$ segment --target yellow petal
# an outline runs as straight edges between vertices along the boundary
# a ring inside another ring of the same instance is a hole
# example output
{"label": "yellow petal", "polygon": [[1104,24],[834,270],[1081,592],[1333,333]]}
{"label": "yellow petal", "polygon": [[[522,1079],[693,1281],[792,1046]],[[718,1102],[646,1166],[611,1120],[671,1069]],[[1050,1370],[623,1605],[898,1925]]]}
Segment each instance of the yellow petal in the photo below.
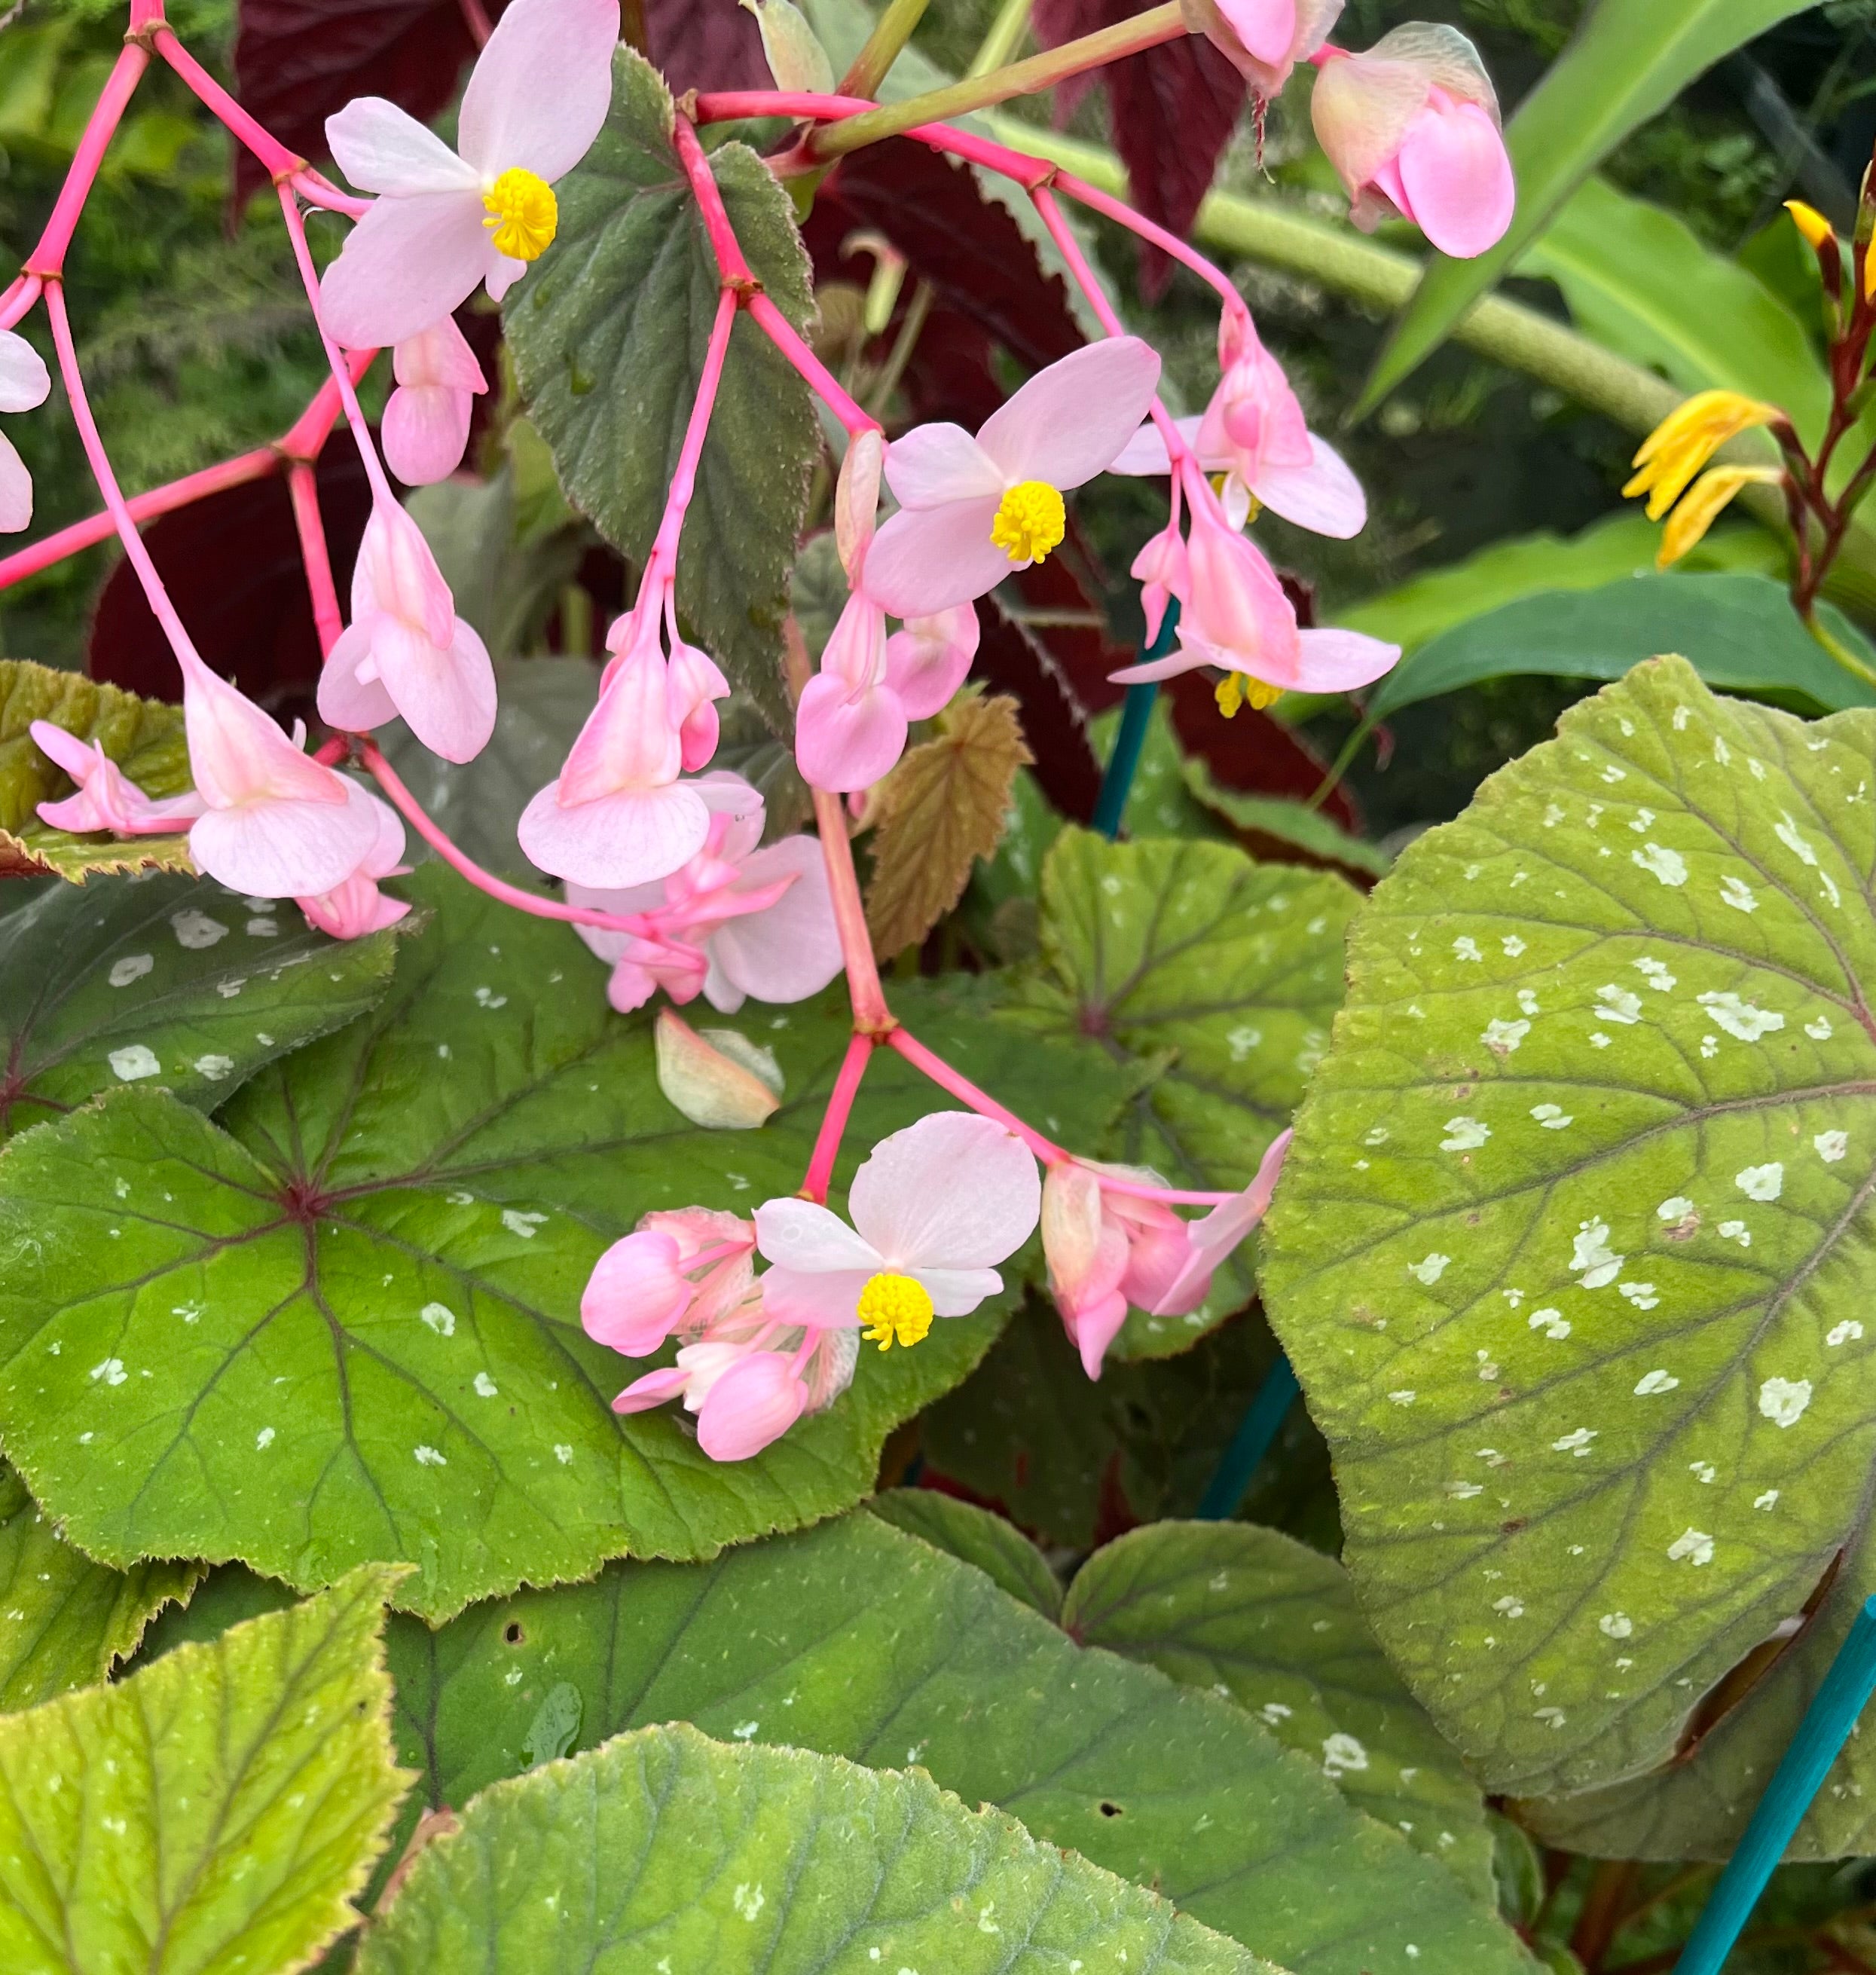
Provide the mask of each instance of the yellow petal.
{"label": "yellow petal", "polygon": [[1820,249],[1835,238],[1829,222],[1817,210],[1802,200],[1792,199],[1784,202],[1785,209],[1807,242],[1815,249]]}
{"label": "yellow petal", "polygon": [[1667,521],[1657,557],[1657,567],[1665,569],[1684,556],[1702,540],[1717,518],[1746,484],[1776,484],[1785,478],[1782,469],[1769,466],[1726,466],[1713,468],[1701,476],[1682,499]]}

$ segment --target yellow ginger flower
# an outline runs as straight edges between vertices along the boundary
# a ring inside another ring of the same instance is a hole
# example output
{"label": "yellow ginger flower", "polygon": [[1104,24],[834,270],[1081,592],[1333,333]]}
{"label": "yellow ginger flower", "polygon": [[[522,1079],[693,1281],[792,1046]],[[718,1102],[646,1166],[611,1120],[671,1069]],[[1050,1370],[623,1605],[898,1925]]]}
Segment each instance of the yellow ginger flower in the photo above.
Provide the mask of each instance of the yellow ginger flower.
{"label": "yellow ginger flower", "polygon": [[1777,485],[1786,477],[1782,468],[1768,465],[1727,465],[1712,468],[1699,478],[1669,516],[1657,555],[1657,567],[1664,570],[1685,555],[1703,539],[1712,524],[1743,487],[1750,484]]}
{"label": "yellow ginger flower", "polygon": [[1696,394],[1677,407],[1644,441],[1631,462],[1638,469],[1622,491],[1625,496],[1648,495],[1648,518],[1659,521],[1722,445],[1746,429],[1784,422],[1785,415],[1779,407],[1733,391],[1716,389]]}

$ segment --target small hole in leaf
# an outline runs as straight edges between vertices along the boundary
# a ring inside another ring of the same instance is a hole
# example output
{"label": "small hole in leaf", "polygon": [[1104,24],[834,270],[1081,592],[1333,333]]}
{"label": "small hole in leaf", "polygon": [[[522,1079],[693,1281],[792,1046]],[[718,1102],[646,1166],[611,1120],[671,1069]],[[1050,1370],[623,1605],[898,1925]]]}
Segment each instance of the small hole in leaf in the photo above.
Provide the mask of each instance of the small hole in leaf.
{"label": "small hole in leaf", "polygon": [[511,1645],[516,1645],[524,1642],[526,1635],[523,1627],[519,1622],[511,1622],[504,1629],[503,1637],[505,1641]]}
{"label": "small hole in leaf", "polygon": [[1105,1817],[1116,1817],[1123,1815],[1121,1806],[1110,1801],[1102,1800],[1099,1806],[1100,1813]]}

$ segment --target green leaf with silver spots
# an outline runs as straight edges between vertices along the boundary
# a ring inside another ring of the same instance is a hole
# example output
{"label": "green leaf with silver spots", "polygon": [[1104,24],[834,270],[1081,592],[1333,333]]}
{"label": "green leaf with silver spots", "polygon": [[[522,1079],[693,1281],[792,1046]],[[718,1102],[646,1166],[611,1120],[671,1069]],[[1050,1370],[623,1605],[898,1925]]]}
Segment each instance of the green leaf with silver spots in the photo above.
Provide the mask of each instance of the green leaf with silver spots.
{"label": "green leaf with silver spots", "polygon": [[646,1727],[540,1773],[494,1786],[468,1805],[459,1829],[428,1847],[358,1957],[358,1975],[427,1975],[440,1968],[499,1967],[508,1975],[554,1975],[572,1963],[596,1975],[677,1967],[731,1975],[858,1975],[879,1967],[943,1970],[945,1975],[1050,1975],[1066,1967],[1122,1967],[1140,1975],[1277,1975],[1268,1964],[1140,1887],[1035,1839],[1014,1819],[992,1809],[971,1809],[919,1773],[887,1773],[799,1749],[725,1746],[682,1724]]}
{"label": "green leaf with silver spots", "polygon": [[[721,287],[718,265],[671,143],[672,103],[662,79],[640,55],[624,47],[615,53],[613,104],[606,125],[580,164],[557,184],[560,227],[555,241],[507,301],[504,323],[531,419],[550,448],[567,495],[630,562],[642,565],[657,530],[694,400]],[[751,320],[738,316],[678,550],[676,601],[692,632],[783,734],[793,720],[780,672],[780,627],[820,433],[807,386]],[[787,196],[754,152],[732,141],[711,153],[711,165],[740,245],[766,293],[797,330],[814,320],[810,271]]]}
{"label": "green leaf with silver spots", "polygon": [[1692,1731],[1702,1696],[1804,1609],[1840,1549],[1861,1540],[1876,1426],[1871,1195],[1876,1192],[1876,715],[1854,710],[1814,724],[1711,695],[1682,659],[1654,659],[1564,716],[1558,737],[1490,780],[1461,819],[1421,839],[1372,895],[1352,935],[1349,999],[1307,1105],[1266,1232],[1266,1303],[1336,1457],[1352,1572],[1377,1633],[1413,1690],[1490,1787],[1533,1796],[1575,1792],[1659,1768]]}
{"label": "green leaf with silver spots", "polygon": [[350,1021],[377,1001],[389,982],[396,940],[407,928],[340,943],[313,929],[290,902],[245,899],[211,881],[153,875],[138,882],[47,889],[0,920],[0,1136],[66,1112],[99,1092],[136,1083],[163,1088],[205,1109],[221,1103],[262,1064]]}
{"label": "green leaf with silver spots", "polygon": [[[121,1566],[149,1554],[240,1559],[306,1589],[370,1558],[417,1565],[399,1598],[433,1619],[515,1584],[582,1577],[619,1553],[693,1556],[845,1509],[871,1489],[885,1434],[964,1377],[991,1340],[1035,1252],[1010,1266],[1011,1289],[974,1316],[940,1323],[916,1351],[864,1353],[853,1391],[749,1461],[718,1464],[702,1454],[682,1414],[613,1415],[612,1398],[641,1369],[586,1337],[580,1296],[599,1254],[649,1209],[696,1203],[743,1211],[797,1188],[851,1027],[839,989],[787,1011],[748,1006],[724,1024],[774,1052],[787,1082],[784,1106],[763,1129],[728,1138],[687,1123],[658,1088],[650,1011],[619,1017],[604,1003],[605,970],[566,927],[515,915],[433,866],[407,882],[435,911],[429,930],[402,943],[391,990],[374,1013],[254,1079],[212,1123],[163,1093],[123,1089],[0,1153],[0,1434],[35,1496],[90,1555]],[[931,984],[901,995],[907,1020],[968,1074],[1074,1143],[1097,1138],[1122,1099],[1122,1086],[984,1019],[990,991]],[[946,1101],[895,1057],[875,1064],[847,1132],[842,1181],[878,1139]]]}
{"label": "green leaf with silver spots", "polygon": [[[1057,837],[1043,866],[1040,963],[1020,981],[1008,1020],[1039,1034],[1073,1040],[1089,1062],[1105,1060],[1130,1070],[1142,1087],[1105,1149],[1107,1158],[1150,1166],[1177,1188],[1228,1190],[1247,1185],[1269,1143],[1287,1126],[1322,1050],[1341,993],[1344,932],[1359,895],[1339,877],[1290,866],[1258,865],[1230,845],[1191,840],[1151,839],[1117,844],[1076,827]],[[1119,1356],[1161,1356],[1186,1349],[1205,1329],[1250,1300],[1250,1246],[1219,1271],[1206,1304],[1188,1316],[1160,1319],[1133,1312],[1119,1339]]]}

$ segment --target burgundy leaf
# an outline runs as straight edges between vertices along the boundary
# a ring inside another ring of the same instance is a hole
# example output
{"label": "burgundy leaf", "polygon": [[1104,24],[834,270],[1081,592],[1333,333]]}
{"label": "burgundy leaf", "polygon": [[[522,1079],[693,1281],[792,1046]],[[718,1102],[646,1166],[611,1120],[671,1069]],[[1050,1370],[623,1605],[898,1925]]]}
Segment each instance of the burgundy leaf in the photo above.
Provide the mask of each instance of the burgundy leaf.
{"label": "burgundy leaf", "polygon": [[[161,518],[143,531],[146,546],[205,662],[281,718],[313,718],[312,697],[322,663],[286,481],[279,475],[218,492]],[[90,676],[159,700],[176,701],[182,688],[176,659],[128,564],[120,563],[104,585],[94,613],[87,667]],[[348,600],[352,569],[371,506],[371,494],[355,448],[342,439],[324,450],[316,473],[327,544],[342,608]]]}
{"label": "burgundy leaf", "polygon": [[1086,711],[1061,666],[1041,639],[1007,613],[994,594],[980,606],[981,639],[974,672],[991,687],[1015,696],[1021,706],[1023,734],[1034,756],[1034,772],[1047,800],[1062,813],[1084,824],[1092,818],[1102,771],[1088,732]]}
{"label": "burgundy leaf", "polygon": [[675,95],[690,89],[728,90],[770,89],[774,87],[754,15],[734,0],[645,0],[650,58],[664,73]]}
{"label": "burgundy leaf", "polygon": [[[1203,757],[1221,786],[1254,794],[1307,800],[1320,785],[1330,765],[1302,735],[1266,712],[1243,706],[1230,720],[1221,716],[1215,702],[1214,679],[1204,672],[1181,674],[1166,685],[1174,731],[1187,754]],[[1322,805],[1324,813],[1353,835],[1363,834],[1363,820],[1345,784],[1339,784]]]}
{"label": "burgundy leaf", "polygon": [[[1140,212],[1178,235],[1185,235],[1207,189],[1246,100],[1247,85],[1240,73],[1201,35],[1192,35],[1110,64],[1100,73],[1107,87],[1115,144],[1127,170],[1132,199]],[[1037,0],[1033,15],[1038,38],[1050,47],[1115,24],[1138,13],[1135,0]],[[1142,242],[1139,263],[1142,288],[1150,300],[1162,291],[1172,265],[1162,251]]]}

